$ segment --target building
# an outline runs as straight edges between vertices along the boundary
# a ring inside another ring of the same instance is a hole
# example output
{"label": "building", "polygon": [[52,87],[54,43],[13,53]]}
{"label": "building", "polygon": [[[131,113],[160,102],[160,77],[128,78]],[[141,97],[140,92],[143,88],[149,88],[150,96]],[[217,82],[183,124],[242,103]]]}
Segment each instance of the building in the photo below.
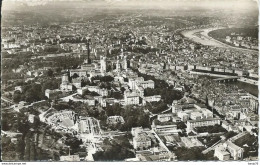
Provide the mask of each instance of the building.
{"label": "building", "polygon": [[140,153],[138,153],[136,154],[136,158],[133,160],[138,161],[149,161],[147,162],[156,161],[160,162],[164,161],[162,162],[169,161],[175,161],[177,157],[173,152],[168,152],[164,151],[152,152],[144,151]]}
{"label": "building", "polygon": [[73,88],[72,84],[69,83],[69,78],[67,74],[64,74],[62,77],[62,82],[60,86],[60,90],[65,91],[72,91],[73,89]]}
{"label": "building", "polygon": [[172,105],[172,113],[177,114],[180,112],[182,112],[182,106],[180,105]]}
{"label": "building", "polygon": [[183,111],[179,112],[178,111],[177,115],[180,119],[181,121],[186,122],[189,118],[189,114],[188,114],[185,112],[181,112]]}
{"label": "building", "polygon": [[77,93],[80,95],[83,95],[86,91],[95,92],[101,96],[108,96],[108,90],[106,89],[102,89],[98,86],[87,86],[77,89]]}
{"label": "building", "polygon": [[134,90],[138,88],[144,88],[142,89],[150,88],[154,89],[154,84],[155,84],[153,80],[150,80],[144,81],[144,78],[142,77],[138,77],[136,78],[129,78],[128,83],[128,84],[130,88],[130,89]]}
{"label": "building", "polygon": [[106,73],[107,69],[107,65],[105,64],[107,64],[106,61],[106,57],[104,56],[100,56],[100,72],[102,73]]}
{"label": "building", "polygon": [[28,120],[30,123],[34,123],[34,119],[35,115],[29,114],[28,119]]}
{"label": "building", "polygon": [[152,131],[153,130],[156,132],[171,132],[175,133],[178,132],[177,129],[177,125],[174,124],[170,125],[154,125],[153,123],[152,127]]}
{"label": "building", "polygon": [[137,93],[133,92],[132,93],[128,91],[125,91],[124,96],[124,101],[125,105],[138,105],[140,102],[139,95]]}
{"label": "building", "polygon": [[45,96],[50,99],[55,99],[55,98],[60,96],[61,94],[62,96],[62,91],[61,91],[58,89],[53,90],[47,89],[45,91]]}
{"label": "building", "polygon": [[157,119],[161,122],[166,122],[171,120],[173,115],[171,114],[158,114]]}
{"label": "building", "polygon": [[258,112],[259,105],[258,98],[254,96],[251,96],[250,101],[250,109],[254,112]]}
{"label": "building", "polygon": [[200,112],[191,112],[190,114],[190,118],[193,120],[199,120],[203,118],[203,114]]}
{"label": "building", "polygon": [[123,69],[127,70],[128,67],[127,62],[127,56],[124,56],[123,63]]}
{"label": "building", "polygon": [[231,142],[232,141],[228,141],[224,144],[227,149],[230,153],[231,155],[234,159],[234,160],[238,160],[243,158],[243,152],[244,152],[243,148],[240,147]]}
{"label": "building", "polygon": [[222,145],[221,145],[217,147],[216,147],[214,152],[214,156],[218,158],[219,160],[224,161],[230,160],[230,154],[231,153],[227,152],[226,148]]}
{"label": "building", "polygon": [[76,162],[79,162],[80,160],[80,159],[79,155],[70,155],[66,156],[60,156],[60,161]]}
{"label": "building", "polygon": [[107,124],[111,124],[112,125],[120,123],[120,124],[124,124],[125,122],[122,116],[109,116],[107,119]]}
{"label": "building", "polygon": [[85,76],[83,77],[87,76],[87,71],[84,69],[71,69],[70,72],[70,77],[73,77],[77,75],[79,77]]}
{"label": "building", "polygon": [[134,149],[139,150],[145,150],[150,148],[151,146],[151,140],[147,133],[145,132],[140,132],[136,134],[133,139],[133,143]]}
{"label": "building", "polygon": [[205,146],[195,137],[181,137],[181,141],[184,143],[187,148],[196,147],[200,147]]}
{"label": "building", "polygon": [[144,131],[145,130],[141,127],[133,127],[131,130],[132,137],[133,136],[135,136],[139,133]]}
{"label": "building", "polygon": [[144,99],[145,102],[157,102],[161,100],[161,96],[159,95],[156,95],[152,96],[145,96]]}
{"label": "building", "polygon": [[216,118],[210,118],[212,119],[208,119],[194,120],[188,120],[187,123],[187,130],[188,132],[192,130],[193,128],[205,126],[212,126],[218,124],[220,124],[220,119]]}
{"label": "building", "polygon": [[74,78],[71,80],[71,84],[75,86],[77,89],[80,88],[81,88],[82,82],[83,77],[76,77],[78,78]]}
{"label": "building", "polygon": [[230,157],[233,157],[234,160],[239,160],[243,159],[243,152],[244,152],[243,148],[240,147],[236,145],[230,141],[226,141],[225,143],[221,144],[215,148],[214,156],[215,156],[220,160],[230,160]]}
{"label": "building", "polygon": [[119,61],[119,57],[117,56],[116,66],[116,70],[119,74],[121,71],[121,66]]}

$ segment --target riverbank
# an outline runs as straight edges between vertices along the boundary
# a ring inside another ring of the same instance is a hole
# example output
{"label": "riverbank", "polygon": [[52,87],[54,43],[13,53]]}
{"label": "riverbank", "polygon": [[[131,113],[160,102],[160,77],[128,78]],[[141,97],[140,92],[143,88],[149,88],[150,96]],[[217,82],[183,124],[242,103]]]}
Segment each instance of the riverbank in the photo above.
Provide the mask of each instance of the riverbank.
{"label": "riverbank", "polygon": [[250,52],[258,53],[258,51],[257,50],[253,50],[242,48],[231,46],[224,43],[213,38],[208,35],[209,32],[212,31],[220,29],[224,28],[223,27],[220,27],[216,28],[211,28],[201,29],[185,30],[181,32],[182,35],[187,38],[194,42],[199,43],[203,45],[210,46],[220,47],[233,49]]}

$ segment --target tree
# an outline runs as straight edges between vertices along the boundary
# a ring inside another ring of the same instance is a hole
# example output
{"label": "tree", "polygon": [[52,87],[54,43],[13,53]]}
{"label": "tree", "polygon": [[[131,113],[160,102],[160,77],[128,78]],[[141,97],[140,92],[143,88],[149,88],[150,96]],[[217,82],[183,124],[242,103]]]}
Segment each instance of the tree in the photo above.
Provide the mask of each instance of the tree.
{"label": "tree", "polygon": [[47,76],[52,77],[54,76],[53,71],[52,69],[48,69],[47,74]]}
{"label": "tree", "polygon": [[82,140],[78,140],[77,138],[73,137],[68,137],[65,142],[66,145],[70,146],[71,152],[73,153],[77,152],[80,148],[80,145],[83,143]]}
{"label": "tree", "polygon": [[19,138],[16,145],[16,153],[18,154],[18,158],[19,160],[23,160],[25,145],[25,144],[22,138]]}
{"label": "tree", "polygon": [[72,76],[72,79],[78,78],[80,76],[76,73],[75,72]]}
{"label": "tree", "polygon": [[31,143],[29,138],[26,138],[25,152],[24,156],[24,160],[30,160],[30,145]]}
{"label": "tree", "polygon": [[30,160],[33,161],[31,160],[36,160],[35,157],[36,159],[36,154],[35,145],[32,141],[30,148]]}
{"label": "tree", "polygon": [[72,86],[72,90],[75,91],[78,89],[73,85]]}
{"label": "tree", "polygon": [[35,116],[34,119],[33,128],[37,130],[39,129],[40,121],[40,120],[39,116]]}
{"label": "tree", "polygon": [[[111,144],[109,141],[106,141],[104,144],[108,145],[110,147],[104,151],[100,151],[96,152],[93,156],[95,161],[121,161],[127,158],[131,158],[134,157],[134,153],[130,151],[128,147],[130,145],[128,144],[118,143],[118,140],[114,140]],[[128,139],[123,140],[126,141],[128,141]],[[118,154],[115,154],[116,153]]]}
{"label": "tree", "polygon": [[183,129],[187,128],[187,127],[184,122],[178,122],[177,125],[177,129]]}
{"label": "tree", "polygon": [[2,118],[2,130],[4,131],[8,131],[10,128],[8,122],[6,118]]}
{"label": "tree", "polygon": [[29,124],[28,121],[24,118],[18,116],[17,120],[18,122],[17,126],[18,124],[18,131],[24,134],[26,134],[28,131],[30,127],[29,128]]}
{"label": "tree", "polygon": [[209,104],[208,95],[206,95],[206,106],[209,107]]}
{"label": "tree", "polygon": [[112,70],[112,66],[110,65],[109,64],[107,68],[107,72],[113,71]]}
{"label": "tree", "polygon": [[59,67],[55,69],[56,73],[60,73],[62,69]]}
{"label": "tree", "polygon": [[21,97],[21,92],[19,91],[15,91],[13,96],[13,100],[15,103],[19,103],[20,102],[22,98]]}

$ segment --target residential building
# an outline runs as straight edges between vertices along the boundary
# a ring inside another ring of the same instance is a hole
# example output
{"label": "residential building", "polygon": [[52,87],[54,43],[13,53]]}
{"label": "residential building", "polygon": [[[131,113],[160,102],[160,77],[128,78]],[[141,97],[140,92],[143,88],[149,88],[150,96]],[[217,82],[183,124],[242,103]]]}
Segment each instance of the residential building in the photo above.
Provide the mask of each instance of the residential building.
{"label": "residential building", "polygon": [[125,105],[138,105],[140,102],[139,95],[137,93],[133,92],[132,93],[127,91],[125,91],[124,95],[124,99]]}

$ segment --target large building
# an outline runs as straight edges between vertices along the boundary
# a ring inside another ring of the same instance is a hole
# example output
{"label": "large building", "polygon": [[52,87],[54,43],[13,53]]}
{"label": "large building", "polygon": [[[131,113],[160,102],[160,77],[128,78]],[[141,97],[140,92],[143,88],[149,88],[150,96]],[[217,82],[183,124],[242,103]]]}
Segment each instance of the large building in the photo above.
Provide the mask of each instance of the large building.
{"label": "large building", "polygon": [[171,133],[177,133],[178,132],[177,129],[177,125],[173,124],[171,125],[152,125],[152,129],[156,132],[160,132],[159,133],[161,132],[168,133],[166,132]]}
{"label": "large building", "polygon": [[132,128],[131,132],[134,137],[133,138],[133,143],[134,149],[139,150],[145,150],[150,148],[152,144],[152,141],[150,137],[148,136],[147,131],[146,133],[142,127],[134,127],[136,128]]}
{"label": "large building", "polygon": [[55,98],[60,96],[62,93],[62,91],[58,89],[53,90],[47,89],[45,91],[45,96],[50,99],[55,99]]}
{"label": "large building", "polygon": [[218,146],[215,148],[214,155],[216,157],[220,160],[222,161],[226,161],[230,160],[230,154],[231,153],[227,152],[226,148],[222,145]]}
{"label": "large building", "polygon": [[125,105],[136,105],[140,104],[140,99],[138,94],[134,92],[125,91],[124,95],[124,99]]}
{"label": "large building", "polygon": [[214,156],[215,156],[220,160],[230,160],[230,157],[234,158],[232,159],[235,160],[240,160],[238,159],[242,160],[243,158],[243,152],[244,152],[243,148],[240,147],[236,145],[230,141],[226,141],[225,143],[221,144],[215,148]]}
{"label": "large building", "polygon": [[137,88],[142,87],[144,89],[148,88],[152,88],[153,90],[154,86],[154,81],[152,80],[144,81],[144,78],[142,77],[138,77],[136,78],[130,78],[128,82],[128,84],[130,88],[130,89],[135,90]]}
{"label": "large building", "polygon": [[101,96],[108,96],[108,91],[107,89],[103,89],[98,86],[87,86],[77,89],[77,93],[81,95],[82,95],[86,92],[88,91],[93,92],[95,92]]}
{"label": "large building", "polygon": [[193,120],[188,120],[187,123],[187,130],[188,132],[192,130],[193,128],[205,126],[213,126],[217,124],[220,124],[220,119],[218,118],[211,118],[207,119]]}

